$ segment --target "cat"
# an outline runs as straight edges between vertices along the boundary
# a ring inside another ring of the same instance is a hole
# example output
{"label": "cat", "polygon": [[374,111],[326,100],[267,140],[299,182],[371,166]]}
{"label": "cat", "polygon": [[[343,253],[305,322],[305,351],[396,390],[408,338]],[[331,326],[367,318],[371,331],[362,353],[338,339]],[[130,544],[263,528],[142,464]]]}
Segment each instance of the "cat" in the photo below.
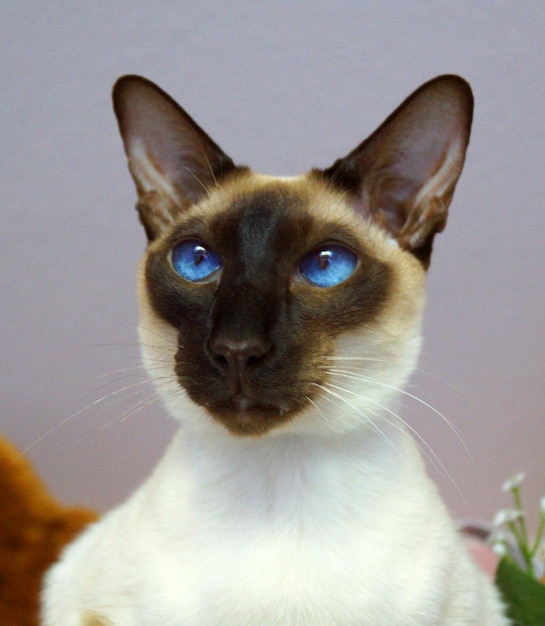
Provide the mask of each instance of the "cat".
{"label": "cat", "polygon": [[498,593],[471,560],[408,432],[408,427],[394,412],[394,401],[414,369],[419,351],[425,279],[435,234],[443,230],[454,189],[463,166],[472,121],[473,95],[465,79],[447,74],[427,82],[406,99],[366,141],[330,167],[293,178],[267,177],[235,164],[168,94],[146,79],[131,75],[120,78],[113,88],[114,107],[138,198],[137,209],[149,243],[138,272],[141,353],[159,394],[181,426],[154,472],[129,499],[83,533],[46,575],[41,623],[45,626],[422,626],[507,625]]}

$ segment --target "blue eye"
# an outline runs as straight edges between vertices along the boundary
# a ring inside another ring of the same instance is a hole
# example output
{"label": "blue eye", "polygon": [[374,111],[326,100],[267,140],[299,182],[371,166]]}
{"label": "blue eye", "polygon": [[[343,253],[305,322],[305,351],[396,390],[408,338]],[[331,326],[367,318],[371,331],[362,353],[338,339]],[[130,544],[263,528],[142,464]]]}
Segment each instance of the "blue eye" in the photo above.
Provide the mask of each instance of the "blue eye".
{"label": "blue eye", "polygon": [[186,240],[177,244],[173,249],[171,255],[172,264],[176,272],[183,278],[192,282],[201,282],[208,278],[221,267],[221,260],[219,255],[215,251],[196,240]]}
{"label": "blue eye", "polygon": [[316,286],[325,288],[335,286],[343,282],[351,276],[357,266],[358,260],[356,255],[350,250],[338,244],[326,244],[321,247],[316,249],[304,256],[300,262],[300,272],[308,281]]}

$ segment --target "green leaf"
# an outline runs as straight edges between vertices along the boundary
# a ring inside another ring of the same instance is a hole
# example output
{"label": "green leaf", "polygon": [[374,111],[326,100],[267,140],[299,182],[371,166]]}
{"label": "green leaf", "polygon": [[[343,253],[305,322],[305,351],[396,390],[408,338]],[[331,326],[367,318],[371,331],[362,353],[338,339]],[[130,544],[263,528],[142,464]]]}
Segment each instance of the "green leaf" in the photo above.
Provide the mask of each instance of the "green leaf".
{"label": "green leaf", "polygon": [[509,617],[514,621],[515,626],[545,626],[545,586],[526,573],[511,560],[504,557],[500,562],[496,575],[496,583],[508,608],[507,612]]}

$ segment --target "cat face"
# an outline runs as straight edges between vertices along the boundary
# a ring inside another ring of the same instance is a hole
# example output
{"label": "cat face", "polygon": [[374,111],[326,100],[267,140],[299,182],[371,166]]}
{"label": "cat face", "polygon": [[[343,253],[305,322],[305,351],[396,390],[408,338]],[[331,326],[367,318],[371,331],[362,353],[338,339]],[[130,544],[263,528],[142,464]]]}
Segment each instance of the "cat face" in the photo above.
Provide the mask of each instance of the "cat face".
{"label": "cat face", "polygon": [[143,356],[173,412],[183,420],[181,404],[186,396],[206,411],[206,416],[236,435],[259,435],[271,431],[301,428],[343,430],[357,426],[386,407],[393,389],[402,385],[413,369],[418,350],[424,279],[434,234],[444,227],[447,207],[462,166],[471,117],[471,96],[466,83],[455,77],[439,78],[420,89],[369,139],[330,168],[287,180],[263,176],[235,165],[171,98],[145,79],[124,76],[114,88],[114,103],[139,198],[137,207],[150,242],[139,272]]}

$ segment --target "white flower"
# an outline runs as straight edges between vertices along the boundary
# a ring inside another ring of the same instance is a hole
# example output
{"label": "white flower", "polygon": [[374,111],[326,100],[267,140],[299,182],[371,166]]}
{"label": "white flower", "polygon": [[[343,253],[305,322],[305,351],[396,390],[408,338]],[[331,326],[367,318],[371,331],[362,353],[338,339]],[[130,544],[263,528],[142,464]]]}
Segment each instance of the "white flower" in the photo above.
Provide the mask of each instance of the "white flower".
{"label": "white flower", "polygon": [[525,474],[521,472],[513,476],[505,481],[502,486],[502,491],[506,492],[510,492],[516,489],[521,485],[525,478]]}
{"label": "white flower", "polygon": [[545,515],[545,497],[542,497],[540,501],[540,513],[544,515]]}
{"label": "white flower", "polygon": [[516,521],[524,517],[523,511],[514,509],[504,509],[499,511],[495,516],[493,522],[493,526],[496,528]]}
{"label": "white flower", "polygon": [[492,545],[492,549],[495,554],[500,557],[502,557],[506,556],[508,552],[507,548],[505,544],[501,542],[497,542]]}
{"label": "white flower", "polygon": [[493,545],[493,544],[498,543],[507,544],[509,540],[508,534],[496,527],[490,535],[489,543]]}

